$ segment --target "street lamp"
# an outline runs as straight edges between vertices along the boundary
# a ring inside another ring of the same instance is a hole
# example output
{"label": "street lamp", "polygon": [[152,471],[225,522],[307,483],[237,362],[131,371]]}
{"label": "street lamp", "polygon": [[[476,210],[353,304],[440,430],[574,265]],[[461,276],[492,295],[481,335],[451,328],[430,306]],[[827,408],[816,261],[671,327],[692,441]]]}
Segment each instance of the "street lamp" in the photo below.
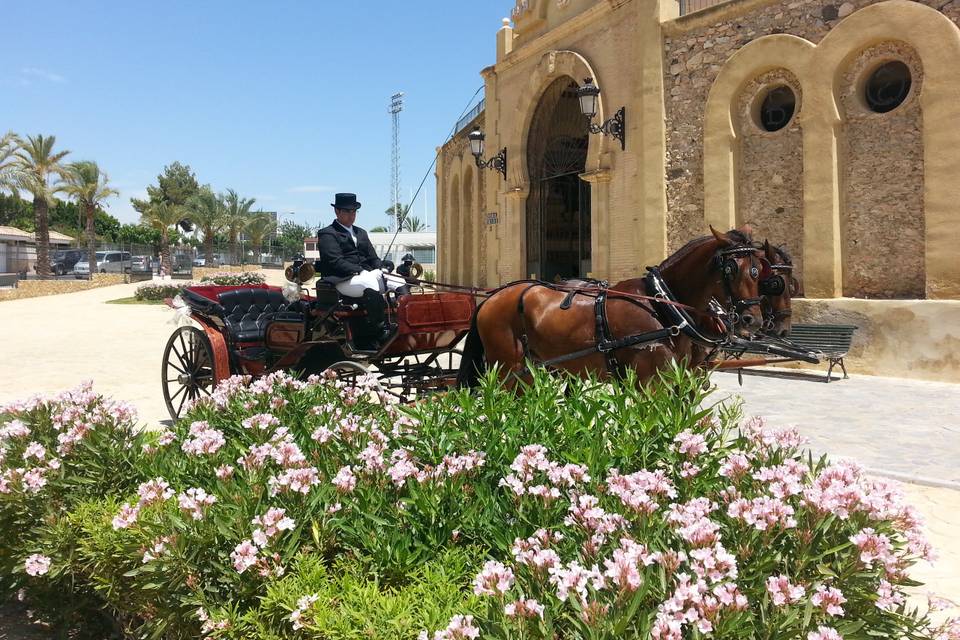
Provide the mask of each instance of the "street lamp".
{"label": "street lamp", "polygon": [[476,129],[469,134],[471,151],[475,158],[476,164],[479,168],[489,168],[499,171],[506,181],[507,161],[507,152],[506,147],[502,148],[498,154],[488,160],[483,160],[485,135],[480,129]]}
{"label": "street lamp", "polygon": [[588,127],[590,133],[608,135],[621,141],[621,150],[625,150],[625,107],[620,108],[613,117],[599,125],[593,123],[593,119],[596,115],[598,110],[598,101],[600,93],[600,88],[594,84],[592,78],[586,78],[583,85],[576,90],[582,114],[589,120]]}

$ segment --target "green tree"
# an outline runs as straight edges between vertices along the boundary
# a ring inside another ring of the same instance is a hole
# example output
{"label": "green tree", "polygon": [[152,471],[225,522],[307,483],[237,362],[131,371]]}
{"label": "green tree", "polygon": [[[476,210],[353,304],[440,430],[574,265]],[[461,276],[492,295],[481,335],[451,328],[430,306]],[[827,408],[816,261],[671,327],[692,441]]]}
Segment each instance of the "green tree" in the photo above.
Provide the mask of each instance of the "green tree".
{"label": "green tree", "polygon": [[69,151],[54,152],[55,136],[27,136],[15,152],[14,167],[18,187],[32,194],[33,198],[37,247],[36,272],[41,276],[51,276],[49,260],[49,238],[48,211],[56,193],[62,190],[63,184],[62,179],[67,175],[67,168],[61,163]]}
{"label": "green tree", "polygon": [[250,240],[252,249],[254,254],[254,262],[259,263],[263,244],[266,238],[277,231],[277,224],[274,217],[261,211],[252,214],[251,220],[247,223],[245,231]]}
{"label": "green tree", "polygon": [[405,217],[403,221],[402,230],[413,232],[424,232],[428,228],[425,222],[416,216]]}
{"label": "green tree", "polygon": [[209,186],[204,186],[193,196],[187,202],[186,206],[189,218],[203,235],[203,245],[205,262],[208,266],[212,265],[214,260],[213,253],[215,239],[226,227],[226,208],[223,197],[213,192]]}
{"label": "green tree", "polygon": [[251,219],[251,208],[255,202],[254,198],[242,198],[232,189],[228,189],[224,199],[226,209],[225,218],[225,225],[231,249],[231,256],[232,264],[239,264],[241,256],[239,250],[239,237]]}
{"label": "green tree", "polygon": [[115,195],[120,195],[118,191],[110,186],[107,174],[101,171],[96,163],[91,161],[72,162],[68,167],[69,171],[66,176],[66,183],[63,189],[65,193],[76,200],[78,206],[82,208],[85,214],[86,224],[86,242],[90,273],[96,273],[96,250],[95,217],[97,210],[101,208],[106,199]]}
{"label": "green tree", "polygon": [[390,218],[391,222],[388,229],[390,231],[395,230],[398,226],[398,220],[401,226],[403,221],[405,219],[409,211],[409,205],[401,204],[397,205],[392,205],[385,210],[385,212]]}
{"label": "green tree", "polygon": [[180,206],[165,202],[159,202],[150,206],[146,211],[141,213],[141,223],[159,232],[160,236],[160,245],[161,265],[165,273],[172,273],[172,265],[170,251],[170,228],[179,224],[184,227],[184,213]]}
{"label": "green tree", "polygon": [[20,143],[19,138],[12,132],[8,132],[0,138],[0,192],[5,191],[16,192],[16,180],[15,153]]}
{"label": "green tree", "polygon": [[128,245],[138,244],[151,246],[155,255],[159,253],[161,242],[161,234],[159,230],[150,227],[143,224],[123,224],[118,229],[114,240]]}
{"label": "green tree", "polygon": [[189,166],[175,161],[164,168],[163,172],[157,176],[157,186],[151,185],[147,187],[148,200],[131,199],[132,207],[143,215],[152,205],[159,203],[165,203],[177,206],[184,206],[190,198],[198,192],[200,188],[197,180]]}
{"label": "green tree", "polygon": [[315,235],[311,228],[288,220],[279,225],[277,238],[282,255],[286,259],[303,253],[304,249],[304,242],[305,238]]}
{"label": "green tree", "polygon": [[382,233],[389,232],[389,228],[385,226],[379,225],[370,229],[371,234],[372,233]]}
{"label": "green tree", "polygon": [[15,191],[12,195],[6,195],[0,192],[0,225],[12,226],[27,231],[34,231],[34,215],[32,205],[27,201],[20,197]]}

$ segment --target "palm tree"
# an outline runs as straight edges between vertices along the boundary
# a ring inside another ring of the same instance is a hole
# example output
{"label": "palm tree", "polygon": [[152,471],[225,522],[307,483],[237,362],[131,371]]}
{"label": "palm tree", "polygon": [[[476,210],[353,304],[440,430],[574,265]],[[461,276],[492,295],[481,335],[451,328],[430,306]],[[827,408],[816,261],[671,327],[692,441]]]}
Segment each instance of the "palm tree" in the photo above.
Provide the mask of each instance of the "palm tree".
{"label": "palm tree", "polygon": [[118,191],[109,186],[109,179],[106,173],[101,172],[97,164],[92,161],[81,161],[68,164],[69,171],[63,191],[76,200],[79,206],[85,211],[88,261],[91,275],[96,272],[96,252],[95,217],[96,212],[107,198],[116,195],[120,195]]}
{"label": "palm tree", "polygon": [[16,169],[14,164],[15,158],[15,152],[20,144],[19,138],[12,132],[8,132],[0,138],[0,191],[8,190],[12,192],[16,190]]}
{"label": "palm tree", "polygon": [[172,267],[169,243],[169,232],[171,227],[183,223],[184,213],[180,206],[163,202],[158,202],[150,205],[141,215],[141,223],[160,232],[161,236],[160,248],[161,258],[161,265],[164,272],[168,274],[172,273]]}
{"label": "palm tree", "polygon": [[17,187],[32,193],[34,200],[35,227],[37,238],[37,254],[36,269],[39,276],[47,276],[51,274],[49,262],[49,240],[48,209],[56,194],[62,190],[62,180],[68,172],[61,162],[70,151],[54,152],[55,136],[27,136],[15,152],[14,164],[17,175]]}
{"label": "palm tree", "polygon": [[427,230],[427,226],[425,222],[417,217],[412,216],[404,219],[402,223],[402,229],[411,232],[422,232]]}
{"label": "palm tree", "polygon": [[203,234],[203,244],[205,264],[211,266],[214,260],[214,244],[216,236],[224,230],[226,222],[226,207],[222,196],[213,192],[209,187],[204,187],[188,200],[186,206],[191,220]]}
{"label": "palm tree", "polygon": [[277,224],[274,218],[262,211],[255,212],[246,227],[246,233],[250,240],[252,248],[254,252],[254,261],[259,263],[263,242],[270,235],[276,232],[277,228]]}
{"label": "palm tree", "polygon": [[226,208],[225,219],[225,226],[231,247],[232,260],[234,264],[239,264],[239,237],[250,221],[250,209],[255,202],[254,198],[241,198],[233,189],[228,189],[224,200]]}

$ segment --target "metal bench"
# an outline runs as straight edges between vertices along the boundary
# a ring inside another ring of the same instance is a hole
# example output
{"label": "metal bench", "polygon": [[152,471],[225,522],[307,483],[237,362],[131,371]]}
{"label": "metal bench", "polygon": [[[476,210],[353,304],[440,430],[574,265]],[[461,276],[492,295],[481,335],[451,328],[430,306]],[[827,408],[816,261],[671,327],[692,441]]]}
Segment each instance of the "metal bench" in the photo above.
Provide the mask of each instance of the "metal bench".
{"label": "metal bench", "polygon": [[835,365],[839,364],[844,374],[844,379],[848,378],[844,363],[844,358],[849,351],[857,325],[807,324],[793,324],[787,341],[798,347],[812,351],[820,355],[829,362],[827,381],[828,383],[832,380],[831,373]]}

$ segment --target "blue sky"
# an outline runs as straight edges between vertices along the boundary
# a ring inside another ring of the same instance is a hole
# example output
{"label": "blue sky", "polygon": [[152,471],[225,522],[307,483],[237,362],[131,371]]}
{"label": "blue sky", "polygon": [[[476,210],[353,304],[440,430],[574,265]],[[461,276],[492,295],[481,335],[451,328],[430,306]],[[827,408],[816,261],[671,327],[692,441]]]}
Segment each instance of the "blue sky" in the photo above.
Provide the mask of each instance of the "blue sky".
{"label": "blue sky", "polygon": [[[387,104],[397,90],[407,94],[401,120],[402,186],[408,201],[466,103],[483,82],[478,72],[494,61],[496,32],[514,4],[508,0],[322,1],[129,1],[59,0],[4,4],[7,28],[0,42],[0,130],[57,135],[57,147],[71,150],[70,159],[96,159],[122,194],[109,201],[108,212],[125,222],[137,221],[128,198],[142,196],[166,163],[178,160],[191,166],[200,181],[218,190],[235,189],[266,210],[294,213],[293,220],[312,226],[330,220],[333,191],[355,191],[364,204],[358,224],[369,227],[386,222],[383,212],[389,205],[391,133]],[[435,181],[432,172],[413,210],[435,227]]]}

